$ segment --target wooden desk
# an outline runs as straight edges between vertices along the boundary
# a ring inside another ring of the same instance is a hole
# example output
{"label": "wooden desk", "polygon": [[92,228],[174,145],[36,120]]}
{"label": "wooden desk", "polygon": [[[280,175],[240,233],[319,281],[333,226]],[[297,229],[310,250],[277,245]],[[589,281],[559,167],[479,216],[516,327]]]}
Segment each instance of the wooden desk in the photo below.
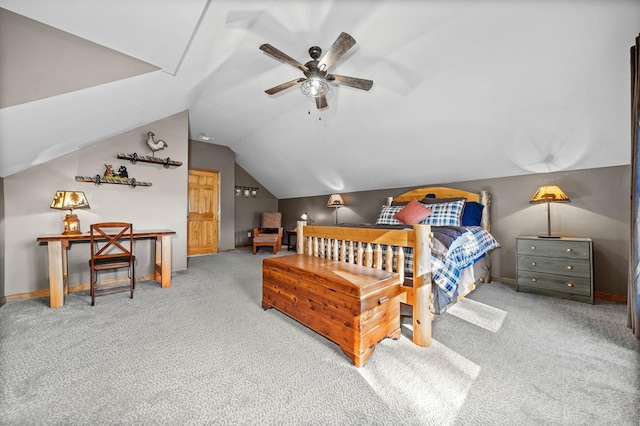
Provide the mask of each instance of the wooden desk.
{"label": "wooden desk", "polygon": [[[37,237],[37,243],[42,244],[47,244],[48,248],[49,283],[50,297],[50,307],[55,308],[64,306],[64,296],[68,286],[68,273],[67,250],[72,243],[90,243],[90,233],[76,235],[53,235]],[[165,230],[158,230],[154,231],[134,231],[133,239],[155,239],[155,279],[161,282],[162,288],[170,287],[171,283],[171,235],[175,235],[175,231]]]}

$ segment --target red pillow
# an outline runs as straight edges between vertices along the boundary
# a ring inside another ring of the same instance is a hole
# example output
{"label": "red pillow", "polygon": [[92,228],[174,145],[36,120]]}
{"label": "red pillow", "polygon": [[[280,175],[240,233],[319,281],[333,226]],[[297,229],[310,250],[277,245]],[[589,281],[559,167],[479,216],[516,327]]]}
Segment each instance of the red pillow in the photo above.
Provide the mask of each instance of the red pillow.
{"label": "red pillow", "polygon": [[415,200],[411,200],[404,208],[394,215],[394,218],[402,222],[407,225],[412,225],[417,224],[431,214],[433,210],[431,210]]}

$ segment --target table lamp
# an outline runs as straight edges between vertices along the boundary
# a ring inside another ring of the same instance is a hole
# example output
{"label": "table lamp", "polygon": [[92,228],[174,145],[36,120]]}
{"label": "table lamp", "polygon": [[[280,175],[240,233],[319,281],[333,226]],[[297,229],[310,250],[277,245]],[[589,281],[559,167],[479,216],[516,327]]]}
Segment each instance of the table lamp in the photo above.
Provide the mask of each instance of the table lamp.
{"label": "table lamp", "polygon": [[339,208],[345,205],[345,203],[340,194],[331,194],[329,199],[327,202],[327,207],[331,207],[335,208],[336,218],[336,226],[338,223],[338,208]]}
{"label": "table lamp", "polygon": [[305,212],[300,216],[300,220],[304,221],[310,224],[311,224],[314,222],[309,215]]}
{"label": "table lamp", "polygon": [[77,209],[90,208],[89,204],[84,193],[81,191],[70,191],[61,190],[57,191],[51,204],[50,208],[62,210],[70,210],[63,221],[64,229],[63,235],[81,234],[80,227],[80,223],[77,215],[73,214],[73,209]]}
{"label": "table lamp", "polygon": [[560,238],[557,236],[552,236],[550,230],[550,202],[570,202],[569,197],[563,192],[561,188],[556,185],[544,185],[538,188],[538,189],[531,199],[529,203],[538,203],[547,202],[547,235],[540,235],[539,238]]}

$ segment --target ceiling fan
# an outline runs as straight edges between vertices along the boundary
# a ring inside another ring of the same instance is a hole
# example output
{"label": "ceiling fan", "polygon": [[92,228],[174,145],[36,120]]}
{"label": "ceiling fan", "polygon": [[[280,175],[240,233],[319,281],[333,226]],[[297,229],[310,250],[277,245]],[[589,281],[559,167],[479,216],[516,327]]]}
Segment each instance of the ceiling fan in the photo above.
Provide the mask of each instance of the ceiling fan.
{"label": "ceiling fan", "polygon": [[343,31],[333,44],[320,60],[318,60],[322,54],[321,48],[315,45],[308,49],[312,60],[304,64],[304,65],[269,44],[262,44],[259,49],[281,61],[288,63],[302,71],[306,77],[295,79],[264,91],[268,94],[272,95],[301,83],[301,90],[307,96],[315,99],[317,109],[323,109],[327,107],[326,94],[329,90],[328,82],[368,91],[373,86],[373,81],[364,79],[333,74],[328,74],[328,70],[356,43],[352,36]]}

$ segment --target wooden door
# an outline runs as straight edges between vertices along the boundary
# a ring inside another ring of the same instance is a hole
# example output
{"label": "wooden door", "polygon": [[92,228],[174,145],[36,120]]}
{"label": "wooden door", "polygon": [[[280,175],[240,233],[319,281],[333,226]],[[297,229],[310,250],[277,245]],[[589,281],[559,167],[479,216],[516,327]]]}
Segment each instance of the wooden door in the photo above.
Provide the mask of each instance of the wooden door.
{"label": "wooden door", "polygon": [[219,176],[217,172],[198,170],[189,170],[188,195],[189,201],[188,224],[188,241],[187,256],[217,253],[218,249],[218,218],[219,196]]}

